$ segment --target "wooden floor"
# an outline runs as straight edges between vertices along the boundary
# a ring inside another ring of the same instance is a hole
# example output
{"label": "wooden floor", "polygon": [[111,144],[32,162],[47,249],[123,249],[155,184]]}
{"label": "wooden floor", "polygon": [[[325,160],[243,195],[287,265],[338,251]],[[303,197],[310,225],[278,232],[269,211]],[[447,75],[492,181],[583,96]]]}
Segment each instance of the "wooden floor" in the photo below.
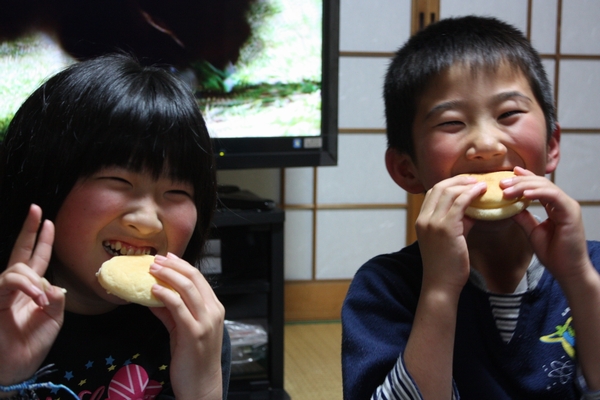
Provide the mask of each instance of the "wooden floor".
{"label": "wooden floor", "polygon": [[285,324],[284,365],[284,388],[293,400],[342,400],[341,370],[341,324],[337,322],[320,322],[310,323],[303,322]]}

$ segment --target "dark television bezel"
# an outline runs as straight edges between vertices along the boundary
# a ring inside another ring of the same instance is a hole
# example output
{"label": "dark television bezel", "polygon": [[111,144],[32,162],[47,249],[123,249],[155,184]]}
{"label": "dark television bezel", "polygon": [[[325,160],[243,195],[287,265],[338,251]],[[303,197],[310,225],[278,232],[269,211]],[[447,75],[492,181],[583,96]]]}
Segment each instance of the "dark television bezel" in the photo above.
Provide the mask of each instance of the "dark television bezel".
{"label": "dark television bezel", "polygon": [[226,138],[212,138],[217,169],[239,169],[326,166],[337,165],[338,129],[338,77],[339,43],[339,0],[323,0],[322,42],[321,129],[321,136],[322,144],[320,148],[295,148],[293,140],[317,138],[313,136],[302,137]]}

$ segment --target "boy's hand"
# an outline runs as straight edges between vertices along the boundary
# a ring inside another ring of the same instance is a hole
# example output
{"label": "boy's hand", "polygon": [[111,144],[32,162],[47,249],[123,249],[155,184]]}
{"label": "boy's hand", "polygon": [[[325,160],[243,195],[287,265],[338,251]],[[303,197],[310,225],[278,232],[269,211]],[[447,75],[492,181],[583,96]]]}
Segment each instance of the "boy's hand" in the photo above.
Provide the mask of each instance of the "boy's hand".
{"label": "boy's hand", "polygon": [[546,178],[537,176],[521,168],[516,168],[515,172],[520,176],[507,183],[504,191],[506,195],[522,195],[532,200],[539,200],[546,210],[548,218],[540,224],[527,210],[512,218],[521,225],[528,237],[537,256],[559,283],[565,294],[570,307],[577,338],[577,355],[578,363],[590,391],[600,391],[600,367],[598,363],[600,356],[600,290],[600,277],[594,268],[589,257],[580,208],[579,204]]}
{"label": "boy's hand", "polygon": [[54,225],[49,221],[44,221],[38,236],[42,213],[38,206],[32,205],[12,251],[8,267],[0,276],[0,353],[1,357],[0,368],[0,385],[8,385],[21,382],[32,377],[43,361],[51,347],[62,325],[65,297],[60,288],[51,285],[43,278],[51,256],[54,233]]}
{"label": "boy's hand", "polygon": [[171,382],[177,399],[222,399],[222,389],[221,351],[223,336],[225,311],[209,284],[199,270],[170,252],[166,257],[157,256],[151,268],[151,273],[173,287],[182,297],[157,285],[153,286],[153,294],[165,303],[165,308],[152,308],[153,313],[164,323],[170,334],[171,346]]}
{"label": "boy's hand", "polygon": [[461,292],[469,277],[469,255],[466,238],[475,221],[465,216],[465,211],[473,199],[485,191],[487,184],[478,182],[474,177],[464,176],[455,176],[437,183],[426,195],[421,210],[416,222],[416,228],[423,265],[423,282],[411,332],[404,353],[404,361],[409,372],[426,398],[452,393],[452,370],[458,302]]}
{"label": "boy's hand", "polygon": [[466,283],[469,275],[469,255],[466,241],[466,237],[475,222],[464,214],[471,201],[486,190],[486,184],[477,182],[476,178],[465,176],[455,176],[440,182],[427,192],[419,215],[416,221],[416,231],[422,256],[424,269],[424,286],[449,289],[458,294]]}
{"label": "boy's hand", "polygon": [[529,239],[534,251],[542,263],[557,280],[561,285],[566,284],[573,278],[577,278],[591,266],[587,250],[587,246],[580,207],[578,203],[545,177],[535,175],[531,172],[517,167],[515,171],[519,177],[511,179],[509,183],[503,185],[505,195],[512,197],[522,195],[531,200],[538,200],[544,207],[549,218],[540,223],[526,210],[512,218],[523,228]]}

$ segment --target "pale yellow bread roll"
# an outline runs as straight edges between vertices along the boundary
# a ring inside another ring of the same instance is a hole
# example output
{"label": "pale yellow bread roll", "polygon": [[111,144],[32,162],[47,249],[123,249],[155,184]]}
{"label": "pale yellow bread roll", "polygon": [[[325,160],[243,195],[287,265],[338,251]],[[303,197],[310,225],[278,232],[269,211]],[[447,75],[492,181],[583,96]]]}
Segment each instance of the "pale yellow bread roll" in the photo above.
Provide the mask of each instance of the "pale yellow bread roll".
{"label": "pale yellow bread roll", "polygon": [[152,286],[157,283],[168,288],[171,288],[163,282],[158,280],[149,273],[149,269],[154,260],[154,256],[148,255],[132,255],[128,256],[116,256],[103,263],[96,275],[100,284],[107,292],[127,301],[151,307],[161,307],[165,305],[151,293]]}
{"label": "pale yellow bread roll", "polygon": [[485,174],[461,174],[467,176],[472,176],[478,179],[478,181],[487,183],[487,189],[484,194],[474,199],[470,206],[466,209],[465,214],[475,219],[491,221],[505,219],[513,216],[519,213],[529,206],[531,200],[520,198],[508,199],[504,197],[503,192],[499,185],[500,180],[516,176],[513,171],[499,171]]}

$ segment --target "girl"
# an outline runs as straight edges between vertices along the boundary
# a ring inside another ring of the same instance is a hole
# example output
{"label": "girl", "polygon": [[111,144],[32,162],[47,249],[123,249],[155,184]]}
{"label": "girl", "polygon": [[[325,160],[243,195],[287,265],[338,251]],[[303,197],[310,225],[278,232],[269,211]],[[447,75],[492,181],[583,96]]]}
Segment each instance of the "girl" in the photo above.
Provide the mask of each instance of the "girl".
{"label": "girl", "polygon": [[[54,398],[68,396],[57,388],[62,384],[80,397],[101,398],[124,396],[137,398],[174,397],[181,399],[218,399],[226,397],[229,374],[229,341],[224,329],[224,309],[195,265],[200,258],[215,203],[215,171],[208,132],[190,89],[162,68],[144,67],[126,55],[110,55],[75,64],[48,80],[25,101],[11,123],[0,152],[0,290],[0,390],[0,397],[28,398],[37,394],[30,390],[6,391],[25,381],[19,388],[32,389],[27,383],[39,368],[51,365],[52,373],[42,379],[53,383],[54,389],[36,391],[39,397]],[[165,308],[148,308],[123,302],[100,287],[95,275],[101,263],[118,254],[148,253],[156,256],[150,272],[177,290],[181,297],[155,284],[153,294],[165,303]]]}

